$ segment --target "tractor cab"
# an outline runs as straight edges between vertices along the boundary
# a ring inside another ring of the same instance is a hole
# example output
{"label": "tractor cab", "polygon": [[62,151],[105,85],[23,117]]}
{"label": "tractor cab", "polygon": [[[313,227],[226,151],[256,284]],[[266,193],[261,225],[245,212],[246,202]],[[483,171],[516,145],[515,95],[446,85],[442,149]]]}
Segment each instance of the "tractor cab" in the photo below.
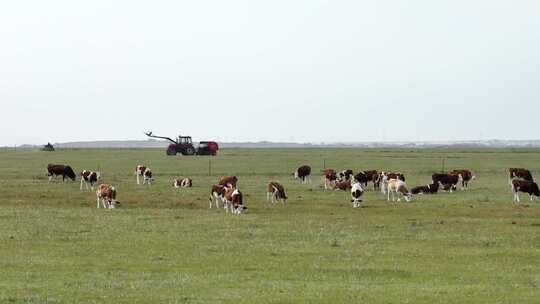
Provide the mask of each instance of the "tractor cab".
{"label": "tractor cab", "polygon": [[178,144],[183,145],[188,144],[186,145],[191,145],[192,143],[192,137],[190,136],[178,136],[177,141]]}

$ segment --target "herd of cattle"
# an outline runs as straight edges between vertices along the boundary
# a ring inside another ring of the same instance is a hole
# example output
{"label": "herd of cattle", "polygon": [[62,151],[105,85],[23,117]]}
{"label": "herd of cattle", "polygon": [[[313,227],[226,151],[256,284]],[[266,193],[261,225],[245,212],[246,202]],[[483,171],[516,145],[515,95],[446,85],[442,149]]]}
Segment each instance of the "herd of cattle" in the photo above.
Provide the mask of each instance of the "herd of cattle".
{"label": "herd of cattle", "polygon": [[[441,191],[453,192],[459,187],[463,190],[468,188],[468,183],[475,179],[475,175],[471,170],[465,169],[453,170],[447,173],[434,173],[430,184],[418,186],[409,190],[405,182],[405,175],[400,172],[391,172],[372,170],[361,171],[355,174],[349,169],[338,172],[333,169],[323,169],[322,173],[324,180],[324,188],[328,189],[350,191],[352,208],[361,208],[362,196],[368,187],[368,183],[373,183],[373,191],[379,191],[386,195],[388,202],[392,196],[392,201],[404,199],[409,202],[415,194],[435,194]],[[211,186],[209,201],[209,208],[219,208],[220,201],[225,210],[234,214],[240,214],[245,212],[248,208],[244,205],[242,192],[237,187],[238,180],[237,176],[226,176],[220,178],[217,184]],[[514,197],[514,202],[520,202],[519,192],[528,193],[531,201],[535,195],[540,200],[540,191],[529,170],[522,168],[508,168],[509,180]],[[96,189],[97,208],[103,207],[114,210],[120,203],[116,199],[117,192],[115,187],[109,184],[100,184]],[[272,180],[267,187],[267,202],[274,204],[281,201],[285,205],[287,198],[284,186],[278,182]],[[49,164],[47,168],[49,181],[58,176],[62,176],[63,181],[67,178],[75,180],[77,175],[69,165]],[[83,190],[83,184],[88,191],[89,185],[92,190],[100,178],[100,173],[84,169],[80,174],[80,189]],[[153,180],[151,169],[143,165],[137,165],[135,171],[137,184],[151,184]],[[311,166],[304,165],[298,168],[293,174],[295,179],[300,180],[302,184],[311,184]],[[176,178],[171,185],[175,188],[191,188],[194,182],[189,178]]]}

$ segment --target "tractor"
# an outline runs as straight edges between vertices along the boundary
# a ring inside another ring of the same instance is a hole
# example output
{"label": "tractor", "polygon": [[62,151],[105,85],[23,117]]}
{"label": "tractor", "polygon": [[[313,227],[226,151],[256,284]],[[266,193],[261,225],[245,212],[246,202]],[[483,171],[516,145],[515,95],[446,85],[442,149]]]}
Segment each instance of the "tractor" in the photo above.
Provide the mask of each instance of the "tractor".
{"label": "tractor", "polygon": [[153,132],[143,133],[149,137],[156,138],[165,139],[171,142],[167,148],[166,153],[167,155],[172,156],[179,154],[186,155],[210,155],[215,156],[219,148],[218,144],[213,141],[200,141],[197,148],[194,147],[191,136],[183,136],[179,135],[175,141],[169,137],[166,137],[154,135],[151,133]]}

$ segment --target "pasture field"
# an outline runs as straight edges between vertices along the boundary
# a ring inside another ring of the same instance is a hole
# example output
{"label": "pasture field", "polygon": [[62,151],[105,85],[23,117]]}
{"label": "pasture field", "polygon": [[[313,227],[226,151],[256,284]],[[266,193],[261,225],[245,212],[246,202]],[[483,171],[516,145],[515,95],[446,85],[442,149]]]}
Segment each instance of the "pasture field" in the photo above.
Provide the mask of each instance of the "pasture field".
{"label": "pasture field", "polygon": [[[167,157],[163,150],[120,150],[0,151],[0,303],[540,303],[540,201],[529,202],[524,194],[522,205],[514,206],[505,170],[509,167],[526,167],[540,177],[540,150],[392,150],[328,149],[227,149],[215,157]],[[432,172],[441,171],[441,158],[446,158],[446,168],[470,168],[478,175],[468,191],[414,197],[411,203],[388,204],[382,194],[369,191],[364,195],[364,208],[352,209],[349,192],[323,191],[320,172],[324,160],[327,168],[380,169],[398,170],[406,173],[408,187],[429,183]],[[79,190],[79,182],[47,183],[46,163],[68,163],[77,171],[101,168],[104,182],[115,184],[122,207],[115,210],[96,209],[96,193]],[[221,209],[208,209],[209,188],[221,175],[237,175],[250,213],[239,216],[228,215]],[[271,180],[282,181],[289,195],[288,206],[267,206],[266,201],[266,183]],[[136,164],[146,164],[153,170],[155,181],[152,186],[136,186],[134,172]],[[314,172],[312,185],[302,185],[292,179],[292,171],[301,164],[311,164]],[[194,188],[177,190],[170,186],[175,176],[188,176],[194,179]]]}

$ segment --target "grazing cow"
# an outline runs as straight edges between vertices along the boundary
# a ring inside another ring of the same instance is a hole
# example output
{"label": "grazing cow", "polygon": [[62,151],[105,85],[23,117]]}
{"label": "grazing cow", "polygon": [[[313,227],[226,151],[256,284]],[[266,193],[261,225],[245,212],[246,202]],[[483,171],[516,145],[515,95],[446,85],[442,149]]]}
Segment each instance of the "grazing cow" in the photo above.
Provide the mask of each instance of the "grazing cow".
{"label": "grazing cow", "polygon": [[536,196],[538,200],[539,198],[540,200],[540,190],[538,186],[535,182],[525,180],[521,180],[515,179],[516,180],[512,180],[512,188],[514,195],[514,202],[520,203],[519,192],[528,193],[532,202],[533,196]]}
{"label": "grazing cow", "polygon": [[293,174],[295,179],[301,179],[302,184],[307,183],[311,183],[311,167],[306,165],[299,167]]}
{"label": "grazing cow", "polygon": [[333,169],[325,169],[324,168],[323,173],[325,180],[325,185],[324,183],[325,189],[328,189],[330,186],[335,184],[336,183],[337,175],[336,171]]}
{"label": "grazing cow", "polygon": [[404,181],[397,179],[390,179],[388,182],[388,189],[387,200],[390,201],[390,195],[392,195],[392,201],[395,201],[394,192],[398,197],[397,201],[400,202],[400,196],[403,196],[408,203],[411,199],[412,195],[408,190]]}
{"label": "grazing cow", "polygon": [[457,184],[462,181],[462,177],[459,173],[458,175],[443,173],[434,173],[432,176],[432,184],[438,183],[440,182],[444,191],[445,190],[449,189],[451,193],[452,191],[457,189]]}
{"label": "grazing cow", "polygon": [[428,185],[415,187],[411,189],[411,193],[414,194],[425,194],[423,193],[431,194],[435,194],[438,192],[439,188],[440,182],[437,183],[429,184]]}
{"label": "grazing cow", "polygon": [[340,182],[346,181],[350,181],[353,176],[353,172],[351,169],[347,169],[345,170],[340,171],[342,172],[337,173],[336,180]]}
{"label": "grazing cow", "polygon": [[93,186],[100,178],[100,172],[96,172],[87,170],[83,170],[80,174],[81,178],[80,183],[80,190],[83,190],[83,182],[86,187],[87,191],[88,189],[88,182],[90,185],[91,190],[94,190]]}
{"label": "grazing cow", "polygon": [[192,179],[188,178],[180,178],[174,180],[173,185],[174,188],[188,188],[192,187]]}
{"label": "grazing cow", "polygon": [[267,202],[270,202],[275,203],[280,201],[280,199],[284,206],[285,205],[287,198],[284,187],[279,183],[277,182],[272,181],[268,184],[267,191]]}
{"label": "grazing cow", "polygon": [[333,186],[333,190],[342,190],[346,191],[350,189],[351,189],[352,185],[350,180],[345,180],[347,181],[336,181]]}
{"label": "grazing cow", "polygon": [[534,180],[531,173],[528,169],[520,168],[510,168],[508,169],[509,175],[509,182],[511,186],[512,184],[512,180],[515,179],[515,178],[533,182]]}
{"label": "grazing cow", "polygon": [[226,187],[222,185],[213,185],[211,189],[211,191],[209,199],[210,206],[208,207],[211,209],[214,202],[216,206],[216,208],[219,208],[219,201],[220,201],[224,202],[224,198],[227,187]]}
{"label": "grazing cow", "polygon": [[143,180],[143,185],[147,183],[150,185],[151,185],[151,181],[153,180],[152,176],[152,172],[151,169],[143,165],[137,165],[135,175],[136,173],[137,179],[137,183],[139,186],[140,182],[140,176]]}
{"label": "grazing cow", "polygon": [[221,177],[218,182],[218,186],[219,185],[230,187],[236,187],[238,180],[239,179],[235,176],[224,176],[226,177]]}
{"label": "grazing cow", "polygon": [[55,180],[57,176],[61,175],[62,177],[62,181],[65,181],[66,176],[72,180],[74,181],[76,179],[76,175],[73,170],[69,165],[49,164],[48,163],[47,169],[49,178],[49,182],[51,182],[54,176]]}
{"label": "grazing cow", "polygon": [[456,169],[451,171],[450,170],[449,174],[457,175],[459,176],[460,174],[462,179],[461,182],[461,190],[468,189],[468,183],[477,177],[475,175],[471,170],[465,169]]}
{"label": "grazing cow", "polygon": [[104,208],[114,209],[118,204],[119,206],[120,202],[116,201],[116,197],[117,193],[115,187],[112,186],[108,184],[100,184],[97,188],[96,192],[97,200],[97,208],[100,208],[100,202],[101,202]]}
{"label": "grazing cow", "polygon": [[234,214],[239,214],[243,213],[247,211],[247,207],[243,204],[243,196],[241,192],[236,188],[230,187],[232,188],[226,188],[226,190],[224,196],[224,207],[227,213],[228,213],[230,208],[231,213]]}
{"label": "grazing cow", "polygon": [[381,192],[386,195],[386,189],[388,185],[388,181],[391,179],[397,179],[402,181],[405,182],[405,177],[403,173],[399,172],[385,172],[383,171],[379,173],[379,177],[378,181],[380,188]]}
{"label": "grazing cow", "polygon": [[366,171],[361,171],[357,174],[354,176],[355,180],[362,184],[366,188],[369,181],[373,182],[374,190],[377,190],[379,186],[379,175],[377,171],[375,170],[364,170]]}
{"label": "grazing cow", "polygon": [[352,182],[351,193],[351,200],[353,208],[357,208],[361,207],[362,200],[361,197],[362,196],[364,191],[362,187],[360,182],[356,181],[354,181]]}

